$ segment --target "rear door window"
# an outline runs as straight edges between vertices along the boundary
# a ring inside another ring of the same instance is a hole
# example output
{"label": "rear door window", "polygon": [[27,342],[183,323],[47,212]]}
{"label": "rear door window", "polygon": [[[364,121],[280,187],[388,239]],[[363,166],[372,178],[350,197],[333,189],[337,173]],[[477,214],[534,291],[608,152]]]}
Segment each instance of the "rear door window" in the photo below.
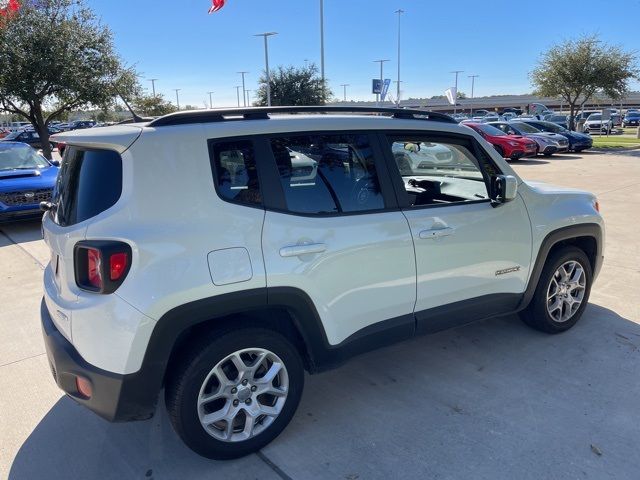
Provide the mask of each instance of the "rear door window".
{"label": "rear door window", "polygon": [[67,147],[55,187],[53,201],[55,205],[53,220],[61,226],[70,226],[96,216],[114,205],[120,197],[122,190],[122,161],[120,156],[117,152],[106,150],[89,150],[72,147]]}

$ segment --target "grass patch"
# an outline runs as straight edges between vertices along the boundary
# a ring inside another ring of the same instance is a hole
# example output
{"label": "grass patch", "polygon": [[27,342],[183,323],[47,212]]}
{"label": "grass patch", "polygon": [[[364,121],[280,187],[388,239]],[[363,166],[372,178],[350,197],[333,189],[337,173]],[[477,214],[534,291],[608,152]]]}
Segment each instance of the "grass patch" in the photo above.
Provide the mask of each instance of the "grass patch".
{"label": "grass patch", "polygon": [[631,148],[640,147],[640,139],[634,137],[628,136],[622,136],[618,135],[614,136],[598,135],[593,135],[593,148]]}

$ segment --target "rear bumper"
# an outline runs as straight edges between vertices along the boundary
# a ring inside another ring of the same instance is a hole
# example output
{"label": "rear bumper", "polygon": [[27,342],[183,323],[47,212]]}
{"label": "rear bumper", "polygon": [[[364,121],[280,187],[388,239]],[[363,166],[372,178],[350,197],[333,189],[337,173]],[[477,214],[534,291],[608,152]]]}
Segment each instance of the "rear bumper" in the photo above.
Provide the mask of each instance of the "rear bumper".
{"label": "rear bumper", "polygon": [[[58,331],[53,322],[47,307],[43,299],[41,306],[41,320],[46,352],[54,378],[57,384],[67,395],[108,421],[117,422],[150,419],[155,411],[158,392],[154,390],[140,373],[124,375],[109,372],[98,368],[86,362],[67,339]],[[90,381],[93,393],[91,398],[87,399],[78,392],[76,385],[76,376],[84,377]]]}

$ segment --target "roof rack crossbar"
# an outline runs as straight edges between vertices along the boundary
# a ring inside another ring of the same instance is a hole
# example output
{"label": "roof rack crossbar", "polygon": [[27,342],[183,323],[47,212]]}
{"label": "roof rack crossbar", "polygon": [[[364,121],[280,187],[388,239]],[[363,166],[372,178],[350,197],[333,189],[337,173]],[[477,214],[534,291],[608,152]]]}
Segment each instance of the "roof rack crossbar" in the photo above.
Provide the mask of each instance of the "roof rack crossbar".
{"label": "roof rack crossbar", "polygon": [[387,115],[399,119],[426,120],[457,124],[456,120],[445,114],[423,110],[380,107],[321,106],[277,106],[273,107],[259,107],[203,110],[178,112],[155,119],[149,123],[150,127],[172,126],[199,123],[207,123],[227,121],[242,119],[247,120],[266,120],[270,118],[268,114],[290,114],[313,113],[325,114],[338,113],[377,114]]}

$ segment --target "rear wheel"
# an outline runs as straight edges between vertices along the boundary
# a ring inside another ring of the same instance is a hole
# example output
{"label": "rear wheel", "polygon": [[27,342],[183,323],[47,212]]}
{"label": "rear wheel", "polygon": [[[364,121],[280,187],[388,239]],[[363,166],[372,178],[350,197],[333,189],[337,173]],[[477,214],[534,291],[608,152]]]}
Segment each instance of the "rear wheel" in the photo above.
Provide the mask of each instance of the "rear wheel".
{"label": "rear wheel", "polygon": [[591,265],[585,253],[576,247],[566,247],[554,253],[548,260],[542,272],[532,300],[529,305],[521,314],[522,320],[531,327],[549,333],[559,333],[567,330],[577,323],[585,309],[588,302],[592,280]]}
{"label": "rear wheel", "polygon": [[173,427],[185,443],[198,454],[213,459],[228,459],[240,457],[254,452],[262,448],[278,436],[290,421],[298,406],[303,388],[304,374],[302,362],[296,348],[280,334],[269,330],[257,328],[244,328],[213,337],[212,341],[204,341],[194,347],[190,356],[183,361],[168,383],[166,390],[166,404]]}

